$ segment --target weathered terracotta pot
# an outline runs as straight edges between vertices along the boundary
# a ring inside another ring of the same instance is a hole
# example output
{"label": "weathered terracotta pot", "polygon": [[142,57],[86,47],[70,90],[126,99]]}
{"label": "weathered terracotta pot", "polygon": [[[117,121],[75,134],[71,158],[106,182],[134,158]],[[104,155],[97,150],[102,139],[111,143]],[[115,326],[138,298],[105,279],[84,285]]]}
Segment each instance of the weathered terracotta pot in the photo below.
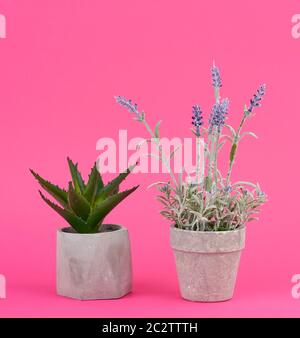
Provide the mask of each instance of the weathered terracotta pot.
{"label": "weathered terracotta pot", "polygon": [[245,245],[245,227],[233,231],[207,232],[182,230],[171,226],[171,246],[174,252],[181,294],[183,298],[191,301],[210,302],[217,302],[231,299],[233,296],[241,252]]}
{"label": "weathered terracotta pot", "polygon": [[57,235],[57,292],[59,295],[83,300],[120,298],[130,292],[132,287],[132,273],[130,243],[127,229],[123,227],[115,225],[104,225],[105,231],[94,234],[82,234],[76,233],[70,228],[58,230]]}

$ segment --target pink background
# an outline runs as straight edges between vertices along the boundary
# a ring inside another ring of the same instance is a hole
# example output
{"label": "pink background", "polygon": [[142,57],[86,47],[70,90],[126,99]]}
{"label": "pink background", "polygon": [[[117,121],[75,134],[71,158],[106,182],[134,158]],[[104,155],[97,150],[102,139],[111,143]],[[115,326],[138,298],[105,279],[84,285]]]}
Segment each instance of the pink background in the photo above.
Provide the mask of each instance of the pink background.
{"label": "pink background", "polygon": [[[300,272],[299,175],[299,84],[300,72],[299,63],[300,41],[291,37],[291,17],[300,11],[300,1],[235,0],[219,1],[129,0],[125,1],[75,0],[0,0],[0,12],[7,16],[7,39],[0,40],[1,182],[1,202],[0,273],[7,277],[7,300],[0,300],[0,315],[4,317],[19,316],[93,316],[97,317],[130,316],[208,317],[213,316],[300,316],[300,301],[291,297],[291,276]],[[240,119],[243,103],[247,103],[260,83],[266,82],[268,89],[264,104],[245,128],[259,134],[259,140],[245,139],[238,154],[238,165],[234,171],[233,178],[258,181],[269,196],[269,202],[264,208],[259,222],[248,225],[247,245],[242,257],[235,296],[230,302],[215,304],[200,304],[183,301],[179,295],[174,262],[170,247],[168,222],[159,216],[160,205],[154,200],[156,190],[146,190],[147,185],[159,179],[159,175],[134,175],[127,179],[125,187],[141,182],[141,188],[110,215],[107,221],[121,223],[130,229],[134,269],[134,289],[132,294],[118,301],[99,301],[81,302],[58,297],[55,292],[55,251],[56,229],[64,225],[63,221],[39,199],[36,183],[27,171],[30,167],[63,186],[67,181],[67,155],[80,163],[84,176],[99,154],[96,150],[96,141],[101,137],[118,137],[118,129],[128,129],[128,137],[148,136],[141,125],[132,121],[130,114],[114,104],[113,96],[118,94],[130,97],[146,110],[149,123],[163,119],[161,131],[165,137],[189,137],[191,105],[198,102],[208,115],[214,97],[210,84],[210,66],[214,58],[220,68],[224,84],[223,95],[231,98],[230,121],[235,127]]]}

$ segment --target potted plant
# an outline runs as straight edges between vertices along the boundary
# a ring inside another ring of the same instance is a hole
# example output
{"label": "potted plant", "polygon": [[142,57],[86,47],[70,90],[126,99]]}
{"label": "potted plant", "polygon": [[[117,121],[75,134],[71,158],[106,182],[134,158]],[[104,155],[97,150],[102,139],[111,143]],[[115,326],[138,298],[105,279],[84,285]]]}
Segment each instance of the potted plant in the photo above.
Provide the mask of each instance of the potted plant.
{"label": "potted plant", "polygon": [[[174,154],[167,157],[160,146],[159,122],[153,130],[148,124],[144,112],[139,111],[137,105],[121,96],[116,97],[117,102],[135,115],[136,120],[143,124],[150,133],[151,139],[157,146],[159,158],[167,168],[170,174],[170,181],[153,183],[158,187],[160,194],[157,199],[163,204],[162,215],[171,222],[171,245],[174,252],[181,294],[184,299],[194,301],[211,302],[222,301],[232,299],[241,252],[245,244],[246,224],[255,219],[259,211],[259,207],[266,201],[266,197],[258,185],[247,181],[231,182],[231,175],[239,143],[245,136],[249,135],[256,138],[256,134],[249,132],[242,133],[242,129],[246,120],[252,116],[254,108],[258,107],[265,93],[265,85],[261,85],[251,100],[249,106],[245,106],[239,126],[235,129],[226,123],[229,102],[227,98],[221,100],[220,91],[222,83],[218,68],[213,64],[212,71],[212,82],[215,94],[215,101],[210,115],[208,127],[203,128],[203,113],[198,105],[192,106],[192,131],[196,139],[196,168],[194,178],[189,173],[184,180],[182,171],[177,178],[172,169],[170,159]],[[218,154],[225,142],[231,142],[227,175],[223,176],[218,167]],[[200,148],[201,141],[204,145],[204,153],[201,157]]]}
{"label": "potted plant", "polygon": [[57,293],[60,295],[83,300],[120,298],[131,291],[132,279],[130,244],[127,229],[119,225],[103,224],[104,219],[110,211],[114,208],[125,198],[138,188],[137,186],[119,193],[119,187],[122,182],[130,173],[133,167],[128,168],[126,172],[122,173],[105,186],[95,164],[91,170],[87,183],[85,183],[78,169],[78,165],[73,163],[68,157],[68,163],[72,178],[67,191],[51,183],[32,170],[30,171],[43,189],[56,200],[58,204],[52,202],[39,191],[42,198],[46,203],[69,223],[69,227],[63,228],[57,231]]}

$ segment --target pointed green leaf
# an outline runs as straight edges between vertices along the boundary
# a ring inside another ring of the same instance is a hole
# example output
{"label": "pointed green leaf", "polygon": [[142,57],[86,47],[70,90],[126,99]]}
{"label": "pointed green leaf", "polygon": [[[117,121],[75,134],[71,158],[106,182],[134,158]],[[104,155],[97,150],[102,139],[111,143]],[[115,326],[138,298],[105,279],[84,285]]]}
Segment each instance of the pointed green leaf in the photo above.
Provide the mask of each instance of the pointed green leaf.
{"label": "pointed green leaf", "polygon": [[90,212],[90,206],[88,202],[84,196],[79,193],[75,191],[72,185],[72,182],[69,182],[68,199],[69,204],[74,213],[85,221],[88,217]]}
{"label": "pointed green leaf", "polygon": [[52,202],[43,195],[41,191],[39,191],[40,194],[43,200],[54,210],[68,222],[77,232],[82,233],[89,233],[86,223],[79,217],[74,214],[70,211],[63,209],[54,203]]}
{"label": "pointed green leaf", "polygon": [[97,204],[95,206],[87,220],[87,225],[93,229],[98,228],[98,226],[103,220],[106,215],[114,208],[125,198],[130,194],[135,191],[138,187],[139,186],[136,186],[132,188],[116,194],[109,197],[103,201],[101,201]]}
{"label": "pointed green leaf", "polygon": [[103,188],[103,184],[102,179],[97,169],[96,163],[91,171],[88,182],[84,191],[84,197],[92,204],[97,193],[97,191],[102,189]]}
{"label": "pointed green leaf", "polygon": [[56,185],[55,185],[48,181],[44,179],[38,174],[31,169],[30,170],[30,171],[35,178],[39,183],[43,189],[44,189],[62,205],[62,206],[67,207],[68,204],[67,193],[64,189],[62,189]]}
{"label": "pointed green leaf", "polygon": [[230,141],[232,144],[234,140],[233,139],[233,138],[227,135],[221,135],[220,138],[220,140],[223,139]]}
{"label": "pointed green leaf", "polygon": [[124,172],[120,174],[114,179],[110,182],[97,194],[95,203],[102,201],[107,197],[113,193],[117,192],[119,188],[119,186],[126,178],[134,168],[137,165],[132,165],[134,166],[131,166]]}
{"label": "pointed green leaf", "polygon": [[217,146],[218,151],[222,149],[222,148],[226,142],[227,141],[222,141],[224,142],[219,143]]}
{"label": "pointed green leaf", "polygon": [[245,116],[249,116],[250,115],[250,111],[249,113],[246,103],[244,106],[244,112]]}
{"label": "pointed green leaf", "polygon": [[231,126],[227,124],[223,125],[230,130],[232,134],[233,139],[236,138],[236,133],[235,129]]}
{"label": "pointed green leaf", "polygon": [[162,121],[158,121],[155,127],[155,136],[156,138],[160,138],[159,129],[160,125]]}
{"label": "pointed green leaf", "polygon": [[240,140],[246,136],[249,135],[257,139],[258,139],[258,137],[255,133],[251,132],[245,132],[239,137],[239,141]]}
{"label": "pointed green leaf", "polygon": [[67,158],[68,163],[70,171],[72,178],[73,183],[76,191],[79,192],[83,193],[85,186],[83,179],[79,171],[78,170],[78,164],[74,164],[72,160],[69,158]]}
{"label": "pointed green leaf", "polygon": [[239,181],[235,183],[234,182],[233,186],[241,186],[246,185],[250,186],[254,188],[257,188],[257,184],[256,186],[254,183],[246,181]]}

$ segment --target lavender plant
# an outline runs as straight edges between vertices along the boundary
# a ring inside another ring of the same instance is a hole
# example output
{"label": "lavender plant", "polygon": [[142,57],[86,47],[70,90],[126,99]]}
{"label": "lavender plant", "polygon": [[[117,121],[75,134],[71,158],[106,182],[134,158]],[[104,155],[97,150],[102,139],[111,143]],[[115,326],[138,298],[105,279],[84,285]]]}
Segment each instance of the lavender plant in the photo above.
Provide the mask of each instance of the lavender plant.
{"label": "lavender plant", "polygon": [[[261,190],[259,184],[245,181],[231,182],[231,175],[236,157],[239,142],[247,135],[257,138],[253,132],[241,132],[247,119],[251,117],[254,109],[259,107],[265,94],[266,86],[262,84],[251,99],[249,105],[245,105],[240,124],[237,129],[226,123],[229,107],[229,98],[222,99],[220,93],[222,82],[219,69],[214,64],[211,70],[212,80],[212,85],[214,89],[215,99],[208,122],[208,127],[204,128],[203,115],[199,105],[193,105],[192,110],[192,131],[196,138],[196,181],[183,180],[183,173],[176,179],[171,167],[170,161],[172,156],[167,157],[159,146],[160,138],[159,128],[160,122],[156,125],[153,131],[147,123],[145,113],[138,110],[138,106],[120,95],[116,97],[116,101],[135,115],[135,119],[144,125],[150,134],[151,140],[156,143],[159,154],[159,158],[169,171],[171,180],[167,182],[160,182],[154,183],[160,193],[157,198],[163,205],[162,215],[173,223],[177,227],[185,230],[206,231],[228,231],[236,229],[257,218],[260,206],[266,202],[266,196]],[[218,155],[225,142],[230,142],[231,146],[227,173],[224,177],[218,168]],[[201,160],[199,143],[201,135],[205,135],[204,172],[199,169]]]}

